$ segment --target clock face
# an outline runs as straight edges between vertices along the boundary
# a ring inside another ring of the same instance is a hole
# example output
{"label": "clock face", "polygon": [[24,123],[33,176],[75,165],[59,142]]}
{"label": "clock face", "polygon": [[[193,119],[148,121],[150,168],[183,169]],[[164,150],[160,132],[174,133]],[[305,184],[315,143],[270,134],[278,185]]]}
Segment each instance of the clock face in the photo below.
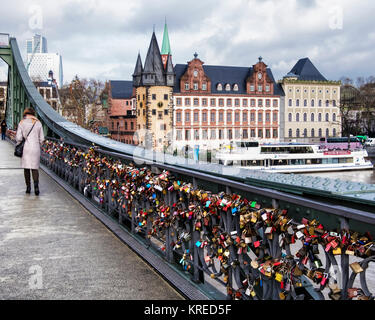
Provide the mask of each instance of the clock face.
{"label": "clock face", "polygon": [[258,74],[258,78],[259,80],[262,79],[262,73],[260,71]]}

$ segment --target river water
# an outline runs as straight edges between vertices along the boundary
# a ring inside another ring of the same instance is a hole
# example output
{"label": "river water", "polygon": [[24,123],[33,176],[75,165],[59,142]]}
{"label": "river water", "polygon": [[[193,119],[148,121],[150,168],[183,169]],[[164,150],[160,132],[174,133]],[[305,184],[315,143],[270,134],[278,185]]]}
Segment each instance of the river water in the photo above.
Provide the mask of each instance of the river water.
{"label": "river water", "polygon": [[340,180],[359,182],[373,184],[375,184],[375,170],[355,170],[353,171],[329,172],[311,173],[306,173],[306,175],[324,177],[322,178],[342,179]]}

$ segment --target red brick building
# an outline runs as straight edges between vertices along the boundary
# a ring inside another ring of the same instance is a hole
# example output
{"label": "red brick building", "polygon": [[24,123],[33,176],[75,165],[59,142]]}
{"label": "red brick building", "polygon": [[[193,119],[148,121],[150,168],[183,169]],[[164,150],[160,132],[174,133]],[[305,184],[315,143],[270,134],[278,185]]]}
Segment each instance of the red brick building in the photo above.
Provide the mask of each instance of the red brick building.
{"label": "red brick building", "polygon": [[137,127],[136,122],[136,105],[135,90],[132,81],[115,81],[112,80],[108,82],[109,89],[107,119],[107,126],[109,130],[110,137],[115,140],[128,144],[137,144],[134,134]]}

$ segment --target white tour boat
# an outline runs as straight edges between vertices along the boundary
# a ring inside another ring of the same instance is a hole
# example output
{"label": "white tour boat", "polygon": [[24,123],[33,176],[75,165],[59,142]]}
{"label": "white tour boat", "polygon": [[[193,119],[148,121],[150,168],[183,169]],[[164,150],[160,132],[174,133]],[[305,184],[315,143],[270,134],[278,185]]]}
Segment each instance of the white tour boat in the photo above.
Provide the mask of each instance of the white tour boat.
{"label": "white tour boat", "polygon": [[373,165],[369,159],[366,149],[346,150],[334,150],[322,149],[319,145],[290,143],[288,144],[260,144],[257,142],[238,142],[234,145],[220,150],[216,155],[216,159],[221,164],[229,166],[238,166],[238,167],[269,172],[288,173],[322,172],[327,171],[358,170],[373,169]]}

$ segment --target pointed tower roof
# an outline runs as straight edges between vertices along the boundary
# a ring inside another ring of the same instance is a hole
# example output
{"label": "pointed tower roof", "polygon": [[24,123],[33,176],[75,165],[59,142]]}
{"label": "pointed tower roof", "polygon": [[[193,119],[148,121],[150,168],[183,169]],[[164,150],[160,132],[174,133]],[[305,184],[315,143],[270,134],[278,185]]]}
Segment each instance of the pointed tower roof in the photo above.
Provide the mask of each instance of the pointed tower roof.
{"label": "pointed tower roof", "polygon": [[161,52],[162,55],[166,55],[171,54],[171,50],[170,45],[168,32],[167,23],[165,22],[163,37],[162,47]]}
{"label": "pointed tower roof", "polygon": [[155,76],[155,83],[153,84],[163,84],[164,82],[164,69],[161,56],[160,51],[156,37],[155,32],[153,32],[150,44],[145,61],[144,67],[143,74],[154,74]]}
{"label": "pointed tower roof", "polygon": [[169,54],[168,56],[166,69],[166,73],[173,74],[174,74],[174,70],[172,60],[172,56]]}
{"label": "pointed tower roof", "polygon": [[310,60],[309,58],[304,58],[299,60],[289,73],[290,74],[291,73],[297,76],[299,80],[310,81],[327,81],[327,80],[318,70],[313,64]]}
{"label": "pointed tower roof", "polygon": [[133,76],[137,76],[142,74],[143,70],[143,69],[140,53],[138,53],[138,55],[135,68],[133,75]]}

